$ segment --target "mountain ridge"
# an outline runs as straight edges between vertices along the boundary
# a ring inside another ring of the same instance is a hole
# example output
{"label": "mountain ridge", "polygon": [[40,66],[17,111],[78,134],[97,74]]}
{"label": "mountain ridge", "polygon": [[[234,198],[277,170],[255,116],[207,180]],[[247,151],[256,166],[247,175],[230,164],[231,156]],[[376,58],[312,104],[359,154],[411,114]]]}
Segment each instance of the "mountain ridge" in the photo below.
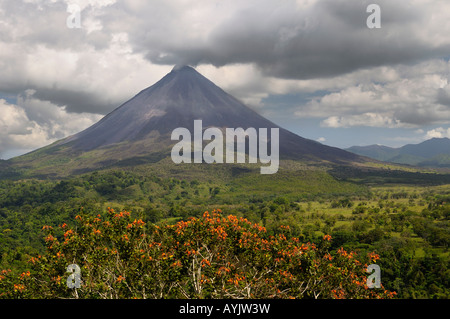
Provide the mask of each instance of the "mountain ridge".
{"label": "mountain ridge", "polygon": [[381,145],[353,146],[346,149],[346,150],[362,156],[366,156],[377,160],[401,164],[429,167],[450,167],[450,139],[443,137],[445,138],[434,138],[415,144],[407,144],[401,147],[395,148]]}

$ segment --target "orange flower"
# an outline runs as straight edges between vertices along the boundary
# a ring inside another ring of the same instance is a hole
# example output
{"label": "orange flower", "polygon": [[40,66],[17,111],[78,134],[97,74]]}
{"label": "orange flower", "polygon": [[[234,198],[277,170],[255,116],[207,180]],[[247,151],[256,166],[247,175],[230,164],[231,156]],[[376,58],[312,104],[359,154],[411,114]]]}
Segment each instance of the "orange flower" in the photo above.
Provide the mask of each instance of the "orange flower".
{"label": "orange flower", "polygon": [[22,272],[24,273],[20,274],[21,279],[24,279],[26,277],[30,277],[30,271],[26,271],[28,272]]}
{"label": "orange flower", "polygon": [[135,219],[133,223],[134,225],[141,226],[145,225],[145,221],[144,223],[141,219],[137,220]]}
{"label": "orange flower", "polygon": [[325,235],[324,234],[323,240],[330,241],[332,239],[331,235],[327,235],[329,234]]}
{"label": "orange flower", "polygon": [[206,265],[210,266],[211,264],[208,260],[204,259],[202,259],[201,263],[201,267],[206,267]]}
{"label": "orange flower", "polygon": [[368,256],[370,259],[370,261],[371,259],[374,263],[375,261],[380,259],[380,256],[374,252],[372,252],[368,254]]}
{"label": "orange flower", "polygon": [[334,289],[330,292],[332,292],[332,298],[337,299],[343,299],[345,298],[345,294],[343,290],[341,289],[338,290]]}
{"label": "orange flower", "polygon": [[47,242],[51,242],[50,241],[52,242],[56,240],[56,238],[50,234],[45,238],[46,243]]}
{"label": "orange flower", "polygon": [[16,291],[23,292],[21,291],[25,290],[25,286],[21,284],[14,284],[14,291]]}
{"label": "orange flower", "polygon": [[52,277],[52,280],[56,282],[58,285],[61,281],[61,276],[58,275],[57,277]]}
{"label": "orange flower", "polygon": [[68,230],[64,233],[64,237],[66,237],[72,234],[73,234],[73,230],[70,229]]}
{"label": "orange flower", "polygon": [[329,254],[327,252],[326,256],[325,254],[323,258],[329,260],[330,261],[334,258]]}
{"label": "orange flower", "polygon": [[31,257],[28,262],[33,264],[39,260],[40,256],[36,257],[38,258],[34,257]]}
{"label": "orange flower", "polygon": [[342,256],[346,257],[348,255],[347,251],[342,248],[344,247],[342,247],[336,252],[338,253]]}

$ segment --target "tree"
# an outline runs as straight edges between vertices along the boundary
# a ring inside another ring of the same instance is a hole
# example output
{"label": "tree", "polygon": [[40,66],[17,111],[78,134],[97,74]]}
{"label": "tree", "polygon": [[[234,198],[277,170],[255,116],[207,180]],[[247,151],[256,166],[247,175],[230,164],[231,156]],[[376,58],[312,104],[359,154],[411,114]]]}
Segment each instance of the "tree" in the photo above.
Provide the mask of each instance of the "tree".
{"label": "tree", "polygon": [[[48,226],[44,227],[47,254],[30,258],[30,269],[16,276],[6,270],[0,275],[0,296],[8,298],[221,298],[393,298],[395,293],[380,289],[368,289],[366,284],[367,274],[367,263],[375,263],[380,257],[373,253],[357,259],[356,253],[340,248],[336,251],[330,250],[331,236],[325,235],[320,243],[302,243],[298,238],[290,236],[289,226],[281,226],[278,235],[268,235],[264,227],[233,215],[223,216],[221,211],[205,212],[201,218],[193,218],[162,227],[147,223],[125,211],[117,212],[109,208],[106,213],[96,215],[80,214],[75,217],[77,224],[73,229],[64,223],[56,228]],[[74,264],[79,267],[81,279],[80,288],[68,289],[67,282],[73,274],[67,273],[67,267]]]}

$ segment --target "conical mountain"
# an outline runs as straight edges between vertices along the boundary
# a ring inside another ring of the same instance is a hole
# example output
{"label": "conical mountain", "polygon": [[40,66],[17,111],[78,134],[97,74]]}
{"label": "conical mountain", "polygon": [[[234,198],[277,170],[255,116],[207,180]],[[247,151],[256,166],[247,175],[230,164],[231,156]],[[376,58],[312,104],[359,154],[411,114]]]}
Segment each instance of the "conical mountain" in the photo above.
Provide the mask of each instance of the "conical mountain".
{"label": "conical mountain", "polygon": [[279,152],[281,160],[287,159],[317,162],[348,163],[365,160],[360,156],[337,148],[326,146],[314,141],[303,138],[282,128],[263,117],[217,86],[190,66],[184,66],[174,69],[155,84],[143,90],[90,127],[74,135],[54,143],[48,146],[11,160],[11,164],[16,164],[21,168],[35,167],[56,169],[54,163],[58,163],[60,171],[65,164],[73,173],[87,171],[117,164],[128,165],[156,162],[169,156],[171,148],[177,141],[172,141],[170,135],[175,128],[184,127],[193,132],[194,120],[202,120],[203,130],[208,127],[229,128],[279,128]]}
{"label": "conical mountain", "polygon": [[276,127],[275,125],[247,107],[189,66],[173,70],[154,85],[142,91],[134,97],[107,115],[97,123],[85,130],[67,139],[64,143],[72,142],[72,146],[84,150],[88,150],[116,143],[145,139],[151,132],[156,131],[161,135],[170,134],[174,128],[181,127],[192,128],[195,120],[199,119],[203,120],[203,126],[228,127]]}
{"label": "conical mountain", "polygon": [[[70,144],[73,148],[85,151],[124,142],[132,142],[145,139],[157,132],[159,136],[169,136],[176,127],[185,127],[192,131],[194,120],[202,119],[203,127],[236,128],[241,127],[245,129],[249,127],[260,128],[279,128],[278,126],[260,115],[220,88],[191,67],[184,66],[180,68],[175,68],[168,74],[155,84],[141,92],[107,115],[97,123],[85,130],[61,142],[60,144]],[[281,158],[301,159],[306,158],[314,158],[336,162],[341,161],[356,160],[359,158],[351,153],[336,148],[328,147],[314,141],[302,138],[280,127],[280,153]]]}

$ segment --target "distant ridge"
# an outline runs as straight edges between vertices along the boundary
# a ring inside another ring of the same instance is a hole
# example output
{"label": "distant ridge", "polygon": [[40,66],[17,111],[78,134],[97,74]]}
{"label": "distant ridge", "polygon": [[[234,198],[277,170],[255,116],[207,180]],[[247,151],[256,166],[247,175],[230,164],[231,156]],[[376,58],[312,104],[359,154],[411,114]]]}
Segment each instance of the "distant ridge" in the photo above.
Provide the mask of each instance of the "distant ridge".
{"label": "distant ridge", "polygon": [[377,160],[395,163],[404,164],[427,167],[450,167],[450,139],[446,138],[433,138],[418,144],[409,144],[402,147],[396,148],[379,145],[359,146],[355,146],[345,149],[349,151],[362,156],[366,156]]}

